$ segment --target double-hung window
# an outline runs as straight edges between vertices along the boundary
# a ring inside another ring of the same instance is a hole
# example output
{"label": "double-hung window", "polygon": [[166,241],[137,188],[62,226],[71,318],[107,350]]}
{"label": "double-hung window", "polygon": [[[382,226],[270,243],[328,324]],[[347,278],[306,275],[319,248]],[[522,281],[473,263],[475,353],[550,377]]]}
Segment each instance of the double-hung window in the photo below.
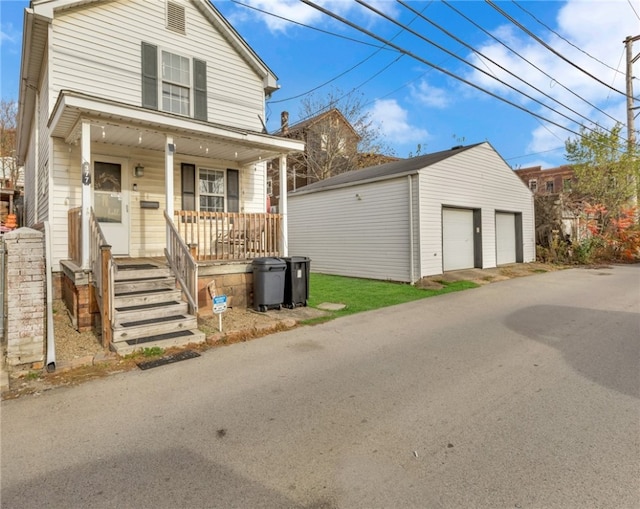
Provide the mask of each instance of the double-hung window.
{"label": "double-hung window", "polygon": [[224,212],[225,184],[224,171],[218,170],[200,169],[199,176],[199,188],[200,210],[210,212]]}
{"label": "double-hung window", "polygon": [[190,62],[188,58],[165,51],[162,51],[162,110],[188,116],[190,113],[190,91],[191,87],[190,70]]}
{"label": "double-hung window", "polygon": [[148,43],[142,42],[141,55],[142,73],[142,85],[141,94],[143,107],[192,117],[196,119],[207,121],[207,65],[205,61],[176,54]]}

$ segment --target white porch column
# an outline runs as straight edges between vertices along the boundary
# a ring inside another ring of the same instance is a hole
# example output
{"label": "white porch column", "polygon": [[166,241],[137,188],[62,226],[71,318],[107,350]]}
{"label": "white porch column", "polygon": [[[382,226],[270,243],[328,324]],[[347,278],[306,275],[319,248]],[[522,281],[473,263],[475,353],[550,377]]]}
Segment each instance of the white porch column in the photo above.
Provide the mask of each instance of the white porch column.
{"label": "white porch column", "polygon": [[[169,217],[173,222],[174,212],[174,190],[173,171],[175,147],[173,136],[166,135],[165,152],[165,196],[166,204],[165,209]],[[170,236],[169,229],[167,226],[166,237],[166,245],[167,249],[170,249]]]}
{"label": "white porch column", "polygon": [[81,127],[81,184],[82,182],[81,206],[82,216],[81,214],[82,262],[82,269],[89,269],[90,259],[90,244],[89,221],[90,213],[92,206],[91,179],[91,126],[89,122],[83,120]]}
{"label": "white porch column", "polygon": [[280,188],[279,207],[279,211],[282,216],[282,236],[281,240],[282,244],[282,253],[286,258],[288,255],[288,216],[287,193],[288,188],[287,181],[287,155],[281,155],[279,159],[279,172]]}

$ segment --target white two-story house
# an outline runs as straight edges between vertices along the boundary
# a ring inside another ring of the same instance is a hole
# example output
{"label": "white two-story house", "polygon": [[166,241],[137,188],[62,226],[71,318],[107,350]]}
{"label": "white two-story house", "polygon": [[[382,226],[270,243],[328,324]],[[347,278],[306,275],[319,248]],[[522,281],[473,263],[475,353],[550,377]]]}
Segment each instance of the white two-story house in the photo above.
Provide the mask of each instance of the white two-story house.
{"label": "white two-story house", "polygon": [[[207,286],[232,295],[236,305],[250,305],[251,258],[287,255],[286,203],[277,214],[267,214],[266,161],[277,158],[285,175],[287,155],[304,150],[303,142],[264,134],[265,100],[278,89],[277,78],[209,0],[33,0],[25,13],[18,132],[18,155],[25,168],[25,226],[48,222],[51,232],[50,249],[57,285],[80,329],[90,327],[95,320],[91,307],[100,309],[104,344],[129,341],[127,348],[155,344],[153,337],[175,334],[175,327],[156,325],[151,336],[134,333],[135,322],[153,323],[155,315],[170,323],[171,309],[146,310],[154,305],[151,284],[134,286],[133,280],[161,278],[165,289],[175,291],[176,279],[183,296],[167,295],[168,302],[183,301],[177,315],[192,317],[208,303]],[[124,294],[146,294],[146,298],[126,299]],[[152,272],[135,275],[145,267]]]}

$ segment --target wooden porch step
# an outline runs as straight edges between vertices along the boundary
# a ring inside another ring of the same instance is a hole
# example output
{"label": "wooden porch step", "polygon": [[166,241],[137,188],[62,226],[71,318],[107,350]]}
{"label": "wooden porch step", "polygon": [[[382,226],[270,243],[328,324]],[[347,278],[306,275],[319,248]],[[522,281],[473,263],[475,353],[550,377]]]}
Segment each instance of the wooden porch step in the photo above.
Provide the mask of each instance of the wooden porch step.
{"label": "wooden porch step", "polygon": [[174,315],[160,318],[150,319],[143,319],[132,322],[125,323],[113,329],[112,342],[117,343],[118,342],[131,340],[168,333],[197,329],[197,320],[195,316],[191,315]]}
{"label": "wooden porch step", "polygon": [[154,278],[172,277],[171,270],[167,267],[142,265],[136,266],[139,268],[130,265],[124,266],[120,266],[116,265],[115,276],[115,281],[136,280]]}
{"label": "wooden porch step", "polygon": [[152,278],[130,279],[116,280],[114,287],[116,295],[130,293],[136,291],[148,291],[160,289],[175,289],[176,287],[175,277],[150,277]]}
{"label": "wooden porch step", "polygon": [[125,306],[116,309],[114,326],[119,327],[125,323],[132,322],[141,318],[150,319],[160,318],[165,316],[182,315],[188,314],[188,303],[179,300],[177,301],[172,301],[139,305]]}
{"label": "wooden porch step", "polygon": [[149,348],[159,347],[165,349],[169,348],[186,346],[192,344],[198,344],[206,342],[206,337],[204,333],[196,329],[197,330],[186,330],[170,333],[148,336],[115,343],[112,343],[112,348],[118,355],[122,356],[126,355]]}
{"label": "wooden porch step", "polygon": [[129,292],[122,294],[116,294],[114,298],[114,307],[117,309],[125,307],[136,306],[169,302],[180,302],[182,299],[181,290],[177,289],[169,290],[164,289],[162,290],[133,292]]}

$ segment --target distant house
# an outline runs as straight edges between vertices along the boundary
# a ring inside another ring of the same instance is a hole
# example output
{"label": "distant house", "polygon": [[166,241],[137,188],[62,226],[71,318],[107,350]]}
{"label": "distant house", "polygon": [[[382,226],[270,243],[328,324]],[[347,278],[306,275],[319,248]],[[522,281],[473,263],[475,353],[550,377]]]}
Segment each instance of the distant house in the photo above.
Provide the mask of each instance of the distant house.
{"label": "distant house", "polygon": [[[357,168],[358,156],[358,145],[360,137],[342,113],[338,109],[334,108],[291,126],[289,124],[289,112],[281,112],[281,128],[276,135],[305,142],[305,152],[290,155],[287,160],[287,190],[292,191],[326,178]],[[281,195],[280,178],[277,166],[269,164],[268,169],[268,187],[271,205],[277,208]]]}
{"label": "distant house", "polygon": [[568,165],[561,166],[542,170],[542,166],[528,167],[515,170],[515,172],[529,188],[533,193],[544,194],[554,194],[571,192],[574,183],[576,179],[572,166]]}
{"label": "distant house", "polygon": [[[91,309],[98,302],[104,331],[125,344],[154,346],[134,334],[136,320],[159,337],[179,337],[181,329],[191,329],[198,309],[211,312],[207,287],[214,281],[218,291],[232,296],[236,305],[251,304],[251,260],[259,256],[286,256],[287,236],[286,221],[280,216],[266,213],[266,161],[275,159],[283,165],[288,154],[305,150],[302,142],[261,133],[266,98],[278,89],[276,76],[209,0],[32,0],[25,12],[16,152],[25,169],[25,225],[49,222],[52,234],[51,251],[57,292],[62,294],[79,329],[90,327],[94,320]],[[164,278],[163,291],[150,296],[151,284],[134,286],[121,280],[134,278],[134,271],[152,270],[140,279]],[[190,315],[189,325],[167,317]],[[124,300],[125,291],[140,298]],[[165,308],[152,307],[163,299]],[[176,279],[181,290],[175,295]],[[157,259],[151,269],[149,259]],[[115,291],[115,298],[104,302]]]}
{"label": "distant house", "polygon": [[587,234],[586,226],[580,221],[580,212],[581,201],[576,199],[574,192],[576,180],[575,171],[571,165],[564,165],[543,170],[541,166],[521,168],[514,171],[534,194],[536,211],[536,235],[537,243],[547,247],[552,241],[555,235],[561,235],[563,239],[578,240]]}
{"label": "distant house", "polygon": [[307,186],[289,194],[290,254],[310,257],[315,272],[413,283],[424,277],[458,269],[495,267],[501,265],[535,260],[533,195],[488,142],[456,148],[345,173]]}

